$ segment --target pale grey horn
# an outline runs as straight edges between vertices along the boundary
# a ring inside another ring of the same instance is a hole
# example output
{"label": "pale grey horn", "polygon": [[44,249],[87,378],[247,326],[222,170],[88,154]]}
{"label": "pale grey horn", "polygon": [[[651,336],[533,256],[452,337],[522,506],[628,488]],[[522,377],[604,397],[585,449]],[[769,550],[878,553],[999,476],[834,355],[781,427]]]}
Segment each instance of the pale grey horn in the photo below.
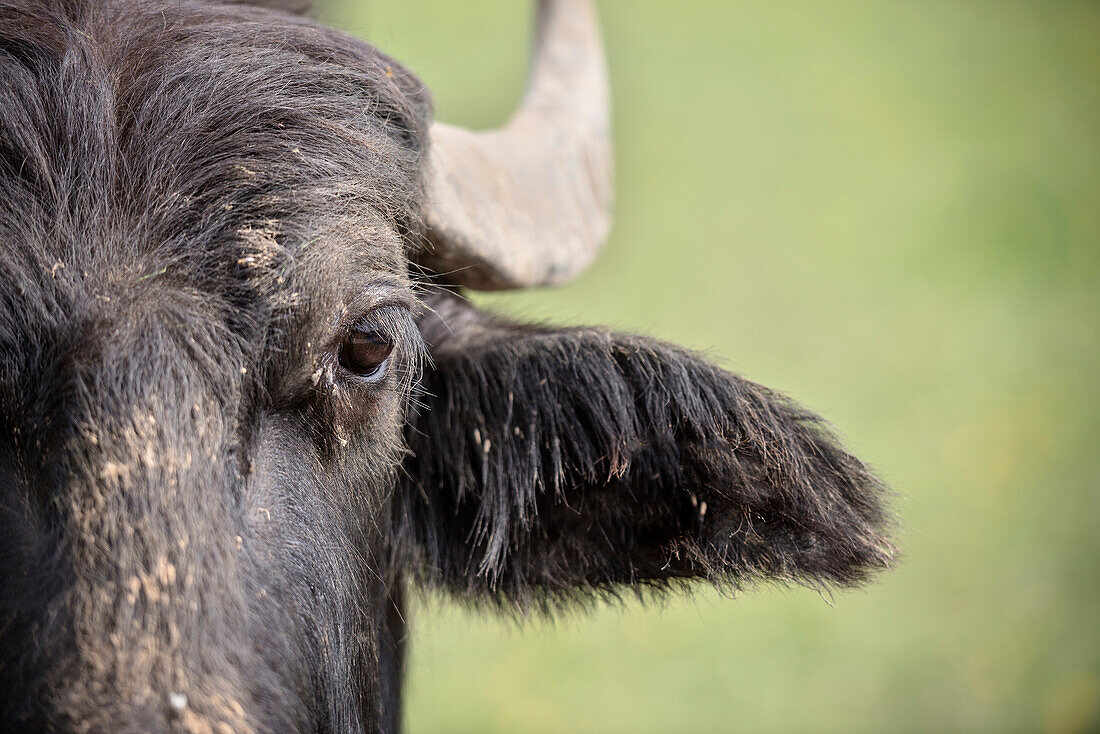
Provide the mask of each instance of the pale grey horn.
{"label": "pale grey horn", "polygon": [[612,203],[612,166],[608,77],[596,13],[589,0],[539,0],[537,27],[527,91],[519,109],[503,128],[478,133],[442,123],[433,124],[427,168],[425,220],[430,247],[420,256],[424,265],[457,283],[486,291],[561,284],[575,277],[593,261],[610,230]]}

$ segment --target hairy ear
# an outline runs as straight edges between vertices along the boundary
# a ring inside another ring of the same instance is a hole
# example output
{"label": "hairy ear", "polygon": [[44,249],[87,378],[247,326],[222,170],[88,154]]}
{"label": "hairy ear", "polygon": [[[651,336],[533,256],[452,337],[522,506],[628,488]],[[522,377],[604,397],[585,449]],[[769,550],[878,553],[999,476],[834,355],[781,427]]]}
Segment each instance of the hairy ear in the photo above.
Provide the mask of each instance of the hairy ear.
{"label": "hairy ear", "polygon": [[821,585],[854,585],[890,563],[894,550],[884,535],[883,488],[861,462],[846,452],[819,418],[772,391],[717,368],[690,352],[657,341],[595,329],[558,330],[506,324],[484,316],[455,296],[437,295],[422,328],[434,365],[424,374],[422,404],[410,421],[407,439],[412,453],[406,464],[407,482],[396,505],[398,527],[417,556],[419,574],[462,596],[537,603],[574,598],[581,591],[609,592],[621,584],[659,584],[701,576],[737,588],[754,581],[774,580]]}

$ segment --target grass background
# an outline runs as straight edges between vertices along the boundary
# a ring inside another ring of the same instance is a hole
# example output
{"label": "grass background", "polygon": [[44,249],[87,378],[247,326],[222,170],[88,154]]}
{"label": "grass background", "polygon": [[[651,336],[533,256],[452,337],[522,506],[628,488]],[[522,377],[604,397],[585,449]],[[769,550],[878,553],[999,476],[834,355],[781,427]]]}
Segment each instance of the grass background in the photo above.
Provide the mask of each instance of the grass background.
{"label": "grass background", "polygon": [[[613,78],[618,189],[617,223],[605,255],[579,282],[558,290],[480,298],[506,312],[564,323],[605,323],[702,348],[729,368],[788,393],[825,414],[898,490],[905,563],[867,590],[837,595],[833,607],[808,590],[764,589],[732,602],[703,587],[694,598],[645,608],[631,603],[527,625],[472,615],[433,598],[417,602],[406,715],[410,732],[583,731],[1100,731],[1100,512],[1100,389],[1100,6],[1093,2],[641,2],[600,2]],[[321,0],[326,19],[377,44],[417,71],[435,92],[440,119],[489,127],[504,120],[522,90],[531,8],[512,0]]]}

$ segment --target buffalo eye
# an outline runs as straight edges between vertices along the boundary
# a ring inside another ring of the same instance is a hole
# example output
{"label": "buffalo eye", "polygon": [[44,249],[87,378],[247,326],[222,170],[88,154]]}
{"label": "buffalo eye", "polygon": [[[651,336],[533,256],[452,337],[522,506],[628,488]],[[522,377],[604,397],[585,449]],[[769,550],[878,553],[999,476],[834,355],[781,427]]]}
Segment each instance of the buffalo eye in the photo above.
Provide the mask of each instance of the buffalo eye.
{"label": "buffalo eye", "polygon": [[350,372],[364,378],[376,380],[384,376],[388,359],[394,347],[393,343],[389,337],[370,330],[357,329],[349,332],[345,338],[339,353],[340,364]]}

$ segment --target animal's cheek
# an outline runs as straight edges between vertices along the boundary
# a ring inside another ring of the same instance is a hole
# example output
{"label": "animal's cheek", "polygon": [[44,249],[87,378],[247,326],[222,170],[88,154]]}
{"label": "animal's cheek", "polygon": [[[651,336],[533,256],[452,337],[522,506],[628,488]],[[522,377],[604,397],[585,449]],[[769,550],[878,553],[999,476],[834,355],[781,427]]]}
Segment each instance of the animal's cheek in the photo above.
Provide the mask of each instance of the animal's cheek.
{"label": "animal's cheek", "polygon": [[403,397],[392,395],[373,396],[374,403],[367,415],[351,416],[348,422],[339,422],[333,426],[336,449],[332,458],[332,466],[351,474],[358,474],[358,481],[369,480],[387,473],[398,465],[404,448],[402,426],[405,415]]}
{"label": "animal's cheek", "polygon": [[382,494],[393,482],[393,476],[404,452],[402,428],[407,400],[406,395],[390,390],[374,390],[361,392],[345,391],[340,400],[328,400],[325,410],[279,411],[259,416],[248,450],[251,469],[244,494],[249,516],[261,525],[268,521],[267,515],[283,503],[297,504],[329,501],[332,496],[345,496],[350,486],[359,490],[370,487]]}
{"label": "animal's cheek", "polygon": [[412,392],[407,380],[401,375],[404,370],[399,360],[393,358],[388,366],[389,373],[375,383],[353,380],[335,381],[329,400],[328,420],[324,428],[330,431],[337,448],[346,451],[370,450],[375,446],[389,443],[399,438]]}
{"label": "animal's cheek", "polygon": [[0,609],[4,608],[4,603],[12,598],[12,588],[21,578],[28,578],[30,573],[41,560],[52,556],[53,552],[46,526],[48,509],[35,497],[33,489],[24,481],[5,451],[0,450],[0,558],[4,559],[4,572],[0,574]]}
{"label": "animal's cheek", "polygon": [[319,483],[324,471],[324,463],[314,435],[315,431],[302,413],[280,411],[258,415],[247,451],[250,461],[250,469],[244,491],[243,502],[251,517],[259,506],[270,511],[273,504],[302,497],[309,494],[311,488]]}

